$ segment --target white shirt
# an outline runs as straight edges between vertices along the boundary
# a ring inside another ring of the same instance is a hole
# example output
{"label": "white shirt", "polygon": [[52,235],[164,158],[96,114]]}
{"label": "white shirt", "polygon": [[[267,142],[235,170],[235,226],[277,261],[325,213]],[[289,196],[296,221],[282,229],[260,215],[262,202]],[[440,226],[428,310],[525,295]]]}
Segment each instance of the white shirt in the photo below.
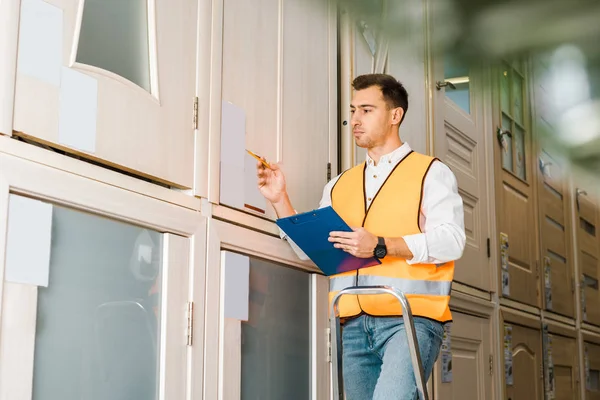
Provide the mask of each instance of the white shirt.
{"label": "white shirt", "polygon": [[[463,201],[458,192],[457,181],[451,170],[444,164],[438,161],[434,161],[429,170],[424,181],[423,194],[419,219],[419,224],[423,233],[402,236],[413,255],[413,259],[407,260],[408,264],[426,263],[431,264],[439,264],[459,259],[462,255],[466,239],[464,229]],[[365,172],[365,187],[367,199],[367,207],[369,207],[373,198],[396,165],[411,152],[411,147],[405,143],[392,152],[381,157],[377,166],[367,154],[366,160],[367,166]],[[319,208],[332,206],[331,193],[333,187],[342,174],[329,181],[325,187]],[[287,240],[300,259],[305,260],[309,259],[306,255],[285,233],[281,232],[281,237]]]}

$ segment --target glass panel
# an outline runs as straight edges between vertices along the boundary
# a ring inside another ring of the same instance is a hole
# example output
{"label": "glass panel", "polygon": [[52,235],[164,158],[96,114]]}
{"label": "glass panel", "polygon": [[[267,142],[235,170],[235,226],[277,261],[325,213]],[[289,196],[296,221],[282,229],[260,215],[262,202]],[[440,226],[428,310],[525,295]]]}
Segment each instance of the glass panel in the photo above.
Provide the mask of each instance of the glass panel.
{"label": "glass panel", "polygon": [[249,320],[242,324],[242,377],[241,400],[305,400],[309,398],[310,378],[310,274],[280,266],[269,262],[250,258],[250,298]]}
{"label": "glass panel", "polygon": [[502,71],[501,78],[501,103],[502,111],[509,114],[511,113],[510,106],[510,77],[511,73],[510,69],[506,66],[504,66]]}
{"label": "glass panel", "polygon": [[65,208],[53,206],[49,286],[40,288],[38,293],[33,390],[33,400],[72,400],[89,399],[96,400],[157,399],[159,346],[162,234],[139,227]]}
{"label": "glass panel", "polygon": [[149,40],[148,33],[148,13],[147,0],[85,0],[78,47],[76,61],[82,63],[95,66],[116,73],[150,92]]}
{"label": "glass panel", "polygon": [[512,93],[513,105],[513,111],[512,115],[515,120],[523,126],[523,80],[519,74],[513,73],[512,80],[512,85],[513,89]]}
{"label": "glass panel", "polygon": [[454,84],[457,89],[453,89],[449,86],[445,86],[445,95],[467,113],[470,113],[470,99],[469,76],[469,70],[468,66],[463,64],[449,56],[446,56],[444,60],[444,79]]}
{"label": "glass panel", "polygon": [[525,155],[524,132],[522,129],[515,124],[515,128],[513,133],[513,137],[515,142],[515,155],[516,167],[515,172],[517,176],[524,180],[526,179]]}
{"label": "glass panel", "polygon": [[[502,164],[503,168],[509,171],[513,171],[513,158],[512,139],[507,135],[502,135]],[[505,130],[511,131],[512,121],[507,116],[503,114],[502,117],[502,129]]]}

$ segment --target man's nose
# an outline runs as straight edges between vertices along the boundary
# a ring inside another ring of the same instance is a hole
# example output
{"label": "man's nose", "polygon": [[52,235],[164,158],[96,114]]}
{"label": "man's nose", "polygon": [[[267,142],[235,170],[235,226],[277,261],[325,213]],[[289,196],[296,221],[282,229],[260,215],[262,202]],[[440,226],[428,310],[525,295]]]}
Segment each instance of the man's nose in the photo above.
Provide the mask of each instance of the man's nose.
{"label": "man's nose", "polygon": [[360,120],[357,115],[357,113],[354,113],[351,117],[351,123],[352,127],[355,127],[360,125],[361,124]]}

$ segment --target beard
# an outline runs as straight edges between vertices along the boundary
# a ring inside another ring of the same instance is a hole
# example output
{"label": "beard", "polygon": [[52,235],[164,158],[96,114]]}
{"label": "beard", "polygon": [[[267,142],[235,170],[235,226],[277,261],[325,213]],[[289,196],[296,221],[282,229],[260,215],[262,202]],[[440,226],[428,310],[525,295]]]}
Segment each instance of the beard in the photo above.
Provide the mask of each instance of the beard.
{"label": "beard", "polygon": [[355,144],[359,147],[368,149],[372,147],[373,147],[373,141],[371,138],[367,137],[365,133],[364,133],[355,138]]}

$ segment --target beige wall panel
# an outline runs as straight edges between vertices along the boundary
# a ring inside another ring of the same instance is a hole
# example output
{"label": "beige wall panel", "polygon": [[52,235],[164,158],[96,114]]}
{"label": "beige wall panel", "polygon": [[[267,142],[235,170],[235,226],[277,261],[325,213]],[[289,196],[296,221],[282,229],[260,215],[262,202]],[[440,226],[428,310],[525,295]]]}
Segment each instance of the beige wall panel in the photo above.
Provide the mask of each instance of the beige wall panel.
{"label": "beige wall panel", "polygon": [[434,369],[434,377],[435,399],[444,400],[475,399],[484,400],[493,398],[492,378],[490,374],[490,358],[492,346],[492,339],[490,325],[490,320],[453,311],[453,321],[451,329],[452,377],[452,382],[443,382],[442,367],[442,355],[439,356]]}

